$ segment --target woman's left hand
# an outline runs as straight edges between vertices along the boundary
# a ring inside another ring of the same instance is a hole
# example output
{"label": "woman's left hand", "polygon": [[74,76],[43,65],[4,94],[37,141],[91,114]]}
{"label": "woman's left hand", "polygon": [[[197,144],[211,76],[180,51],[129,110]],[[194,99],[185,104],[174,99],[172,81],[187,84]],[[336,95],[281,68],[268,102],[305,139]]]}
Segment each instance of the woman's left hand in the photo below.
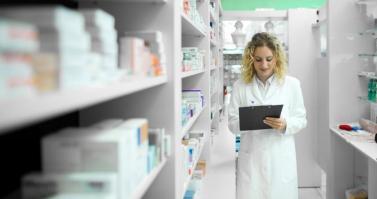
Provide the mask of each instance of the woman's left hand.
{"label": "woman's left hand", "polygon": [[279,118],[267,117],[262,121],[266,124],[274,129],[281,130],[285,130],[286,126],[286,122],[284,118]]}

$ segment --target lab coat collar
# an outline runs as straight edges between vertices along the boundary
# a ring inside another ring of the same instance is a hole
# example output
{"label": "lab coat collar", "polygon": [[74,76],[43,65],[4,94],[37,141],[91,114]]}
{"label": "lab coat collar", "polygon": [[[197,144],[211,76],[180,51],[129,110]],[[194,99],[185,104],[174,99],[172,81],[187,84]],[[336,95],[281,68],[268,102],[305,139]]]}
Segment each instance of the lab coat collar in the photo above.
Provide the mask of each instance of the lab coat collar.
{"label": "lab coat collar", "polygon": [[[273,75],[271,75],[266,81],[266,83],[269,87],[271,85],[275,77],[274,73]],[[256,82],[262,86],[264,87],[265,86],[263,82],[256,76],[258,75],[255,75]]]}
{"label": "lab coat collar", "polygon": [[262,104],[266,103],[274,95],[279,87],[279,82],[275,75],[272,76],[267,80],[270,84],[269,88],[265,97],[263,99],[263,97],[258,87],[258,81],[256,75],[254,75],[252,82],[252,86],[251,84],[253,94],[256,99]]}

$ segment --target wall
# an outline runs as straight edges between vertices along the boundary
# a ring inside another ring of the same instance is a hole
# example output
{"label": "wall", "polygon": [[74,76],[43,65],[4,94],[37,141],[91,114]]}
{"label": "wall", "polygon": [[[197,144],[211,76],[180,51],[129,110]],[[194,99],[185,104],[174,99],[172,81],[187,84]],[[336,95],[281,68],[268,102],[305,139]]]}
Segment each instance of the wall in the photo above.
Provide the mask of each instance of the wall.
{"label": "wall", "polygon": [[[372,21],[366,18],[363,6],[356,5],[354,0],[343,0],[341,1],[329,0],[327,5],[328,13],[328,57],[329,64],[328,68],[329,76],[329,103],[329,126],[333,127],[342,122],[357,122],[360,117],[369,117],[369,104],[358,99],[357,96],[367,96],[367,80],[357,76],[357,73],[362,70],[362,59],[357,55],[360,53],[370,53],[374,52],[374,47],[372,38],[358,36],[360,32],[372,27]],[[332,133],[328,132],[330,141],[329,151],[327,151],[328,157],[327,168],[328,178],[327,198],[343,198],[345,189],[355,187],[355,180],[353,174],[362,175],[366,175],[365,165],[365,157],[360,158],[360,154],[355,152],[353,148]],[[363,159],[364,163],[360,163]],[[355,164],[357,160],[359,163]]]}
{"label": "wall", "polygon": [[289,57],[289,74],[297,78],[301,81],[301,87],[303,92],[305,107],[306,107],[308,124],[306,128],[296,135],[296,145],[299,185],[301,187],[318,187],[320,184],[320,171],[316,160],[317,144],[316,144],[318,128],[317,127],[318,123],[317,119],[318,109],[318,104],[316,99],[317,93],[316,94],[317,87],[316,83],[317,75],[315,64],[315,57],[314,55],[316,50],[315,42],[315,38],[312,32],[312,24],[315,20],[315,10],[311,9],[293,9],[288,11],[288,25]]}

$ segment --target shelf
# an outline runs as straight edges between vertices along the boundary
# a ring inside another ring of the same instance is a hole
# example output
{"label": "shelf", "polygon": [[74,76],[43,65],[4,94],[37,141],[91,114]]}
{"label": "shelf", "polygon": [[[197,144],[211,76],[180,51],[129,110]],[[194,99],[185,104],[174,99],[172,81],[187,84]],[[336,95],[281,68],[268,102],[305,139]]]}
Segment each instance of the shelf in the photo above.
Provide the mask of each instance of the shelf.
{"label": "shelf", "polygon": [[358,5],[376,5],[377,3],[375,0],[357,0],[356,3]]}
{"label": "shelf", "polygon": [[334,128],[330,128],[330,130],[344,140],[344,141],[352,146],[362,153],[375,162],[377,162],[377,144],[373,141],[375,140],[370,141],[357,139],[358,138],[352,138],[352,136],[346,134],[342,132],[344,131],[333,127]]}
{"label": "shelf", "polygon": [[[164,158],[143,180],[138,186],[132,196],[131,199],[139,199],[143,197],[143,196],[149,188],[167,162],[169,160],[166,158]],[[18,190],[14,192],[5,197],[5,199],[17,199],[22,198],[21,195],[21,190]]]}
{"label": "shelf", "polygon": [[182,21],[182,35],[187,35],[194,36],[205,37],[206,35],[206,33],[199,29],[186,15],[182,13],[181,15]]}
{"label": "shelf", "polygon": [[376,102],[368,100],[368,97],[366,96],[359,96],[358,98],[363,101],[373,104],[376,104]]}
{"label": "shelf", "polygon": [[244,49],[242,48],[238,48],[234,49],[224,49],[223,52],[224,55],[231,54],[240,54],[242,55],[244,51]]}
{"label": "shelf", "polygon": [[190,119],[183,127],[182,130],[182,134],[181,138],[182,138],[186,135],[193,125],[204,110],[207,106],[206,104],[200,111],[199,111],[191,118]]}
{"label": "shelf", "polygon": [[0,100],[0,132],[1,132],[17,128],[49,118],[73,111],[113,99],[122,96],[127,95],[153,87],[166,83],[168,81],[166,76],[159,77],[132,78],[108,85],[88,87],[80,89],[60,91],[33,97],[25,98],[10,99]]}
{"label": "shelf", "polygon": [[157,176],[165,165],[167,161],[166,157],[159,165],[154,168],[136,189],[135,192],[131,198],[132,199],[139,199],[143,197],[143,196],[149,188]]}
{"label": "shelf", "polygon": [[[204,146],[206,143],[209,136],[207,135],[206,134],[203,140],[203,143],[200,144],[199,152],[197,157],[198,157],[195,161],[194,159],[193,170],[195,169],[197,164],[200,159],[200,157],[202,153]],[[193,175],[193,173],[192,171],[190,175],[189,175],[184,183],[183,193],[182,198],[184,198],[185,193],[187,189]]]}
{"label": "shelf", "polygon": [[374,72],[359,72],[358,75],[360,77],[364,77],[370,79],[377,79],[377,77]]}
{"label": "shelf", "polygon": [[364,36],[371,36],[375,38],[377,37],[377,29],[370,29],[363,32],[360,32],[359,35]]}
{"label": "shelf", "polygon": [[370,53],[372,54],[363,53],[362,54],[358,54],[359,57],[377,57],[377,54],[374,54]]}
{"label": "shelf", "polygon": [[182,79],[188,77],[200,74],[205,72],[205,70],[203,69],[201,70],[196,70],[192,71],[184,72],[181,73],[181,77]]}

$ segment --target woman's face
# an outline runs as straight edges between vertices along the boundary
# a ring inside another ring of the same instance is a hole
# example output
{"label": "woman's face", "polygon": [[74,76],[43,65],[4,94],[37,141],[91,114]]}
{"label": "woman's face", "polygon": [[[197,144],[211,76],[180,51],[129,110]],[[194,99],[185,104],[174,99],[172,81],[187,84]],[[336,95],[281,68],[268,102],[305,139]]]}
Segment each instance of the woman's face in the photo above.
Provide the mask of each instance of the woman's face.
{"label": "woman's face", "polygon": [[257,47],[254,51],[254,57],[253,55],[254,61],[254,67],[256,71],[257,75],[260,80],[265,81],[274,73],[274,69],[276,65],[276,60],[274,56],[273,57],[273,52],[267,47],[265,46],[261,46],[263,47]]}

